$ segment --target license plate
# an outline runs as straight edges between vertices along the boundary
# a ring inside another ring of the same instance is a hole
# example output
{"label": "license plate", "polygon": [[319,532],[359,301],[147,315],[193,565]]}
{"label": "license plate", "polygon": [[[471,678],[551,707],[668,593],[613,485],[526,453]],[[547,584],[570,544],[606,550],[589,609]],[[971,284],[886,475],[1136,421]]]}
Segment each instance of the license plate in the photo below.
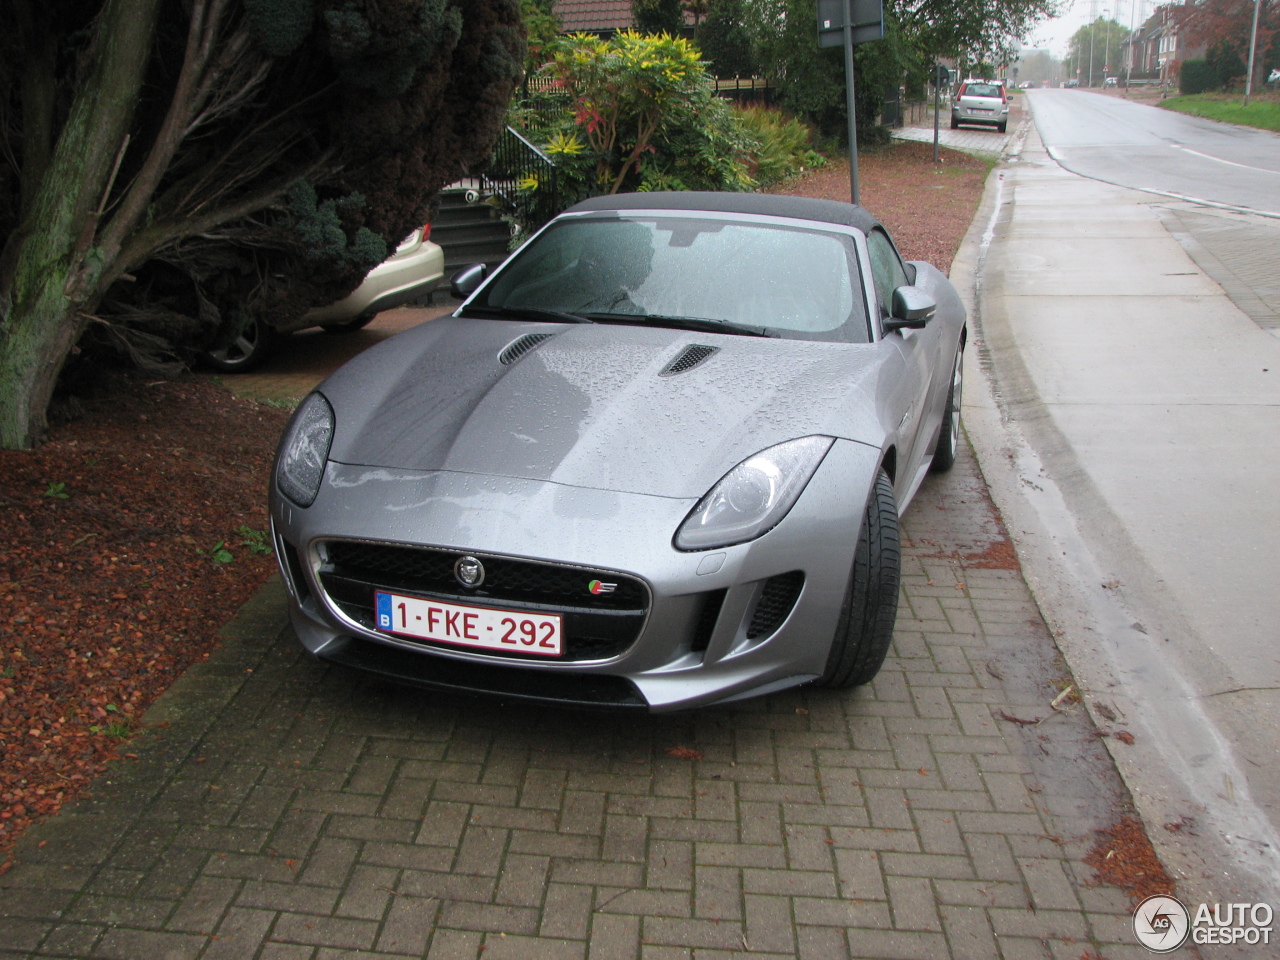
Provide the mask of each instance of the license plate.
{"label": "license plate", "polygon": [[430,600],[376,591],[376,627],[383,632],[466,647],[556,657],[562,654],[562,620],[561,616],[481,607]]}

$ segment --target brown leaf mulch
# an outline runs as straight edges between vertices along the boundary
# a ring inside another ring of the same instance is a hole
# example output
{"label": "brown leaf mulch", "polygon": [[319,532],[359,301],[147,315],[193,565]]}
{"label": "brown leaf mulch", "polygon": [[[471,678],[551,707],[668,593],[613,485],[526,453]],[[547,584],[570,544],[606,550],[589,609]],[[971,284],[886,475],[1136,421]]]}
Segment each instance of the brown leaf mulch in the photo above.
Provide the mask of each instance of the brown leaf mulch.
{"label": "brown leaf mulch", "polygon": [[[233,397],[212,382],[191,378],[157,384],[139,376],[118,379],[73,422],[57,424],[36,452],[0,452],[0,860],[22,830],[77,796],[110,759],[129,756],[128,734],[151,703],[190,665],[217,647],[217,633],[274,569],[273,557],[253,552],[252,545],[267,529],[265,500],[271,458],[287,413]],[[929,144],[900,143],[860,158],[862,202],[888,225],[904,255],[947,269],[977,207],[990,162],[950,151],[934,166]],[[835,164],[775,188],[777,193],[848,199],[848,165]]]}
{"label": "brown leaf mulch", "polygon": [[[905,259],[928,261],[946,273],[973,218],[994,161],[943,148],[940,152],[940,163],[932,162],[932,144],[898,140],[887,147],[859,155],[859,202],[886,226]],[[770,192],[848,202],[851,190],[848,161],[834,163],[773,187]]]}
{"label": "brown leaf mulch", "polygon": [[127,377],[85,408],[82,419],[54,428],[51,440],[33,452],[0,451],[0,825],[0,851],[10,846],[20,831],[76,795],[112,756],[127,755],[128,733],[147,707],[193,662],[209,655],[220,628],[262,583],[275,564],[264,551],[267,524],[265,493],[271,457],[287,413],[232,397],[217,385],[192,379],[157,383]]}
{"label": "brown leaf mulch", "polygon": [[1093,868],[1096,874],[1094,882],[1118,887],[1127,893],[1134,904],[1156,894],[1173,895],[1176,891],[1176,884],[1161,864],[1141,821],[1135,817],[1125,816],[1114,827],[1097,832],[1097,840],[1084,862]]}

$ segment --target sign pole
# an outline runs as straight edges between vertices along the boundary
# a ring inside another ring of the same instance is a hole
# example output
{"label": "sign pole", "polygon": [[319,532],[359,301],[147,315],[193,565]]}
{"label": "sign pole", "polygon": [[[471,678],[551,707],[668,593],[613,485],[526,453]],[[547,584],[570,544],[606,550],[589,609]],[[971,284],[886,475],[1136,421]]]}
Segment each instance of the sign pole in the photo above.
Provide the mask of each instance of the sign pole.
{"label": "sign pole", "polygon": [[933,162],[938,163],[940,159],[939,142],[939,126],[940,94],[942,71],[941,65],[935,65],[934,74],[935,97],[933,151]]}
{"label": "sign pole", "polygon": [[844,51],[850,163],[851,191],[851,203],[859,204],[858,162],[856,108],[853,50],[853,0],[844,0]]}

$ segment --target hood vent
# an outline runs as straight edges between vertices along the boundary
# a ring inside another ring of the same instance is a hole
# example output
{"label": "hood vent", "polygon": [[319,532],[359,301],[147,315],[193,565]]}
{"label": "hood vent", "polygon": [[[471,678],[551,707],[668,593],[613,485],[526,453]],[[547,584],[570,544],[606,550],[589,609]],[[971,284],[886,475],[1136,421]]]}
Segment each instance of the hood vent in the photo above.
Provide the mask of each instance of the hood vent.
{"label": "hood vent", "polygon": [[503,365],[511,365],[546,339],[550,339],[554,334],[541,333],[543,334],[527,334],[518,338],[503,349],[498,358]]}
{"label": "hood vent", "polygon": [[693,344],[686,347],[683,352],[666,366],[658,375],[665,377],[675,376],[688,371],[702,362],[720,349],[710,346]]}

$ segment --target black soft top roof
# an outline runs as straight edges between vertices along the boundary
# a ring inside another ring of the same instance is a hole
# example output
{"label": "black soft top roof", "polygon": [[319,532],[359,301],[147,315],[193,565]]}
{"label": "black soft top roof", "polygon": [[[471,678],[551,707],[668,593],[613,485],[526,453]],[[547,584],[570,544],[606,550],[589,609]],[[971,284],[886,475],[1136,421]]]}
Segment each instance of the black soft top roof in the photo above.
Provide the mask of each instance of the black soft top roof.
{"label": "black soft top roof", "polygon": [[768,194],[729,192],[658,192],[654,191],[594,197],[576,204],[566,212],[648,210],[707,211],[785,217],[854,227],[866,233],[879,224],[862,206],[836,201]]}

